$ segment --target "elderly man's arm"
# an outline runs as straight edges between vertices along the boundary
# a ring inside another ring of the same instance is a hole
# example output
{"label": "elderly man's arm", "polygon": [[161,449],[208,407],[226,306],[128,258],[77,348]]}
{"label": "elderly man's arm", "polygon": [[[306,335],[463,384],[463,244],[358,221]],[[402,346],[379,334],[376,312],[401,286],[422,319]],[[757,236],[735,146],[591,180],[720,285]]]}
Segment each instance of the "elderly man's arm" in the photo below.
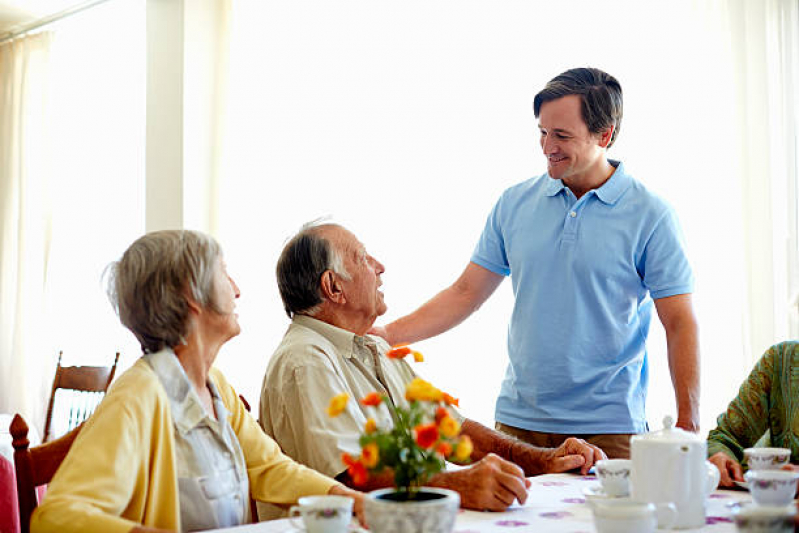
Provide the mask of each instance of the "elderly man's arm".
{"label": "elderly man's arm", "polygon": [[694,313],[690,293],[655,299],[655,305],[666,334],[669,365],[676,398],[678,417],[676,426],[694,432],[699,431],[699,396],[700,392],[699,377],[699,365],[698,326]]}
{"label": "elderly man's arm", "polygon": [[596,461],[607,458],[602,450],[580,439],[570,438],[557,448],[549,449],[535,447],[512,437],[486,427],[470,419],[466,419],[462,424],[461,433],[470,437],[474,446],[471,460],[480,460],[490,452],[516,464],[523,469],[525,475],[530,476],[548,473],[563,472],[579,468],[582,473],[586,474]]}
{"label": "elderly man's arm", "polygon": [[372,328],[369,332],[382,337],[391,345],[403,342],[415,342],[435,336],[448,330],[464,321],[490,297],[505,277],[488,270],[474,263],[470,262],[459,278],[450,286],[439,293],[415,311],[383,327]]}

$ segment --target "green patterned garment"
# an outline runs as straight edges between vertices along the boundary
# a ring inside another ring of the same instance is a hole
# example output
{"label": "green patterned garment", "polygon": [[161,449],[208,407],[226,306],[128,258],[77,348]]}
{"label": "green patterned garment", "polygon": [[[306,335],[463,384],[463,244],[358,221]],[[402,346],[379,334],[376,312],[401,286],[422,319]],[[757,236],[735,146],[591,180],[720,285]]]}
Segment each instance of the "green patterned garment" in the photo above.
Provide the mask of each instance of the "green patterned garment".
{"label": "green patterned garment", "polygon": [[718,427],[708,434],[708,457],[721,451],[740,462],[743,460],[743,450],[754,445],[766,432],[770,431],[771,446],[789,448],[791,452],[791,463],[799,463],[799,385],[799,342],[785,342],[771,347],[759,360],[745,382],[741,385],[738,395],[729,405],[726,412],[717,417]]}

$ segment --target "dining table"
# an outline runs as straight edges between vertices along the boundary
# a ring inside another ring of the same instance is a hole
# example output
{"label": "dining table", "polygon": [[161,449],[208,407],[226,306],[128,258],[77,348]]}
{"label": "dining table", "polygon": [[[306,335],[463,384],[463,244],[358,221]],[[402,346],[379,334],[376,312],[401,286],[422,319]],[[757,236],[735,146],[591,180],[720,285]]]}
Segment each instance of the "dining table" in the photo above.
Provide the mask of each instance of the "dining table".
{"label": "dining table", "polygon": [[[595,533],[595,529],[591,509],[591,498],[596,496],[599,480],[593,475],[565,474],[549,474],[532,477],[527,500],[523,505],[516,503],[503,512],[483,512],[464,510],[458,512],[453,533],[520,533],[524,532],[583,533]],[[701,528],[679,530],[686,533],[724,533],[737,531],[732,517],[736,506],[751,504],[751,497],[747,490],[737,489],[717,489],[708,497],[706,511],[706,524]],[[229,528],[212,530],[218,532],[245,533],[287,533],[299,531],[287,518]],[[354,531],[360,530],[354,520]]]}

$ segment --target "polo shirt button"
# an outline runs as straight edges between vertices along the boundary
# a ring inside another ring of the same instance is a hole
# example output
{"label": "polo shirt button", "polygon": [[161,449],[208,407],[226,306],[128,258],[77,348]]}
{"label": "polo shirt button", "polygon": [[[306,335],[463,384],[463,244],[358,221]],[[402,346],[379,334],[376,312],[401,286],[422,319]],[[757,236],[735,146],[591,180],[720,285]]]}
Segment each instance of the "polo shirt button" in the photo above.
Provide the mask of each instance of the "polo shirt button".
{"label": "polo shirt button", "polygon": [[577,216],[577,213],[574,211],[572,211],[568,214],[573,218]]}

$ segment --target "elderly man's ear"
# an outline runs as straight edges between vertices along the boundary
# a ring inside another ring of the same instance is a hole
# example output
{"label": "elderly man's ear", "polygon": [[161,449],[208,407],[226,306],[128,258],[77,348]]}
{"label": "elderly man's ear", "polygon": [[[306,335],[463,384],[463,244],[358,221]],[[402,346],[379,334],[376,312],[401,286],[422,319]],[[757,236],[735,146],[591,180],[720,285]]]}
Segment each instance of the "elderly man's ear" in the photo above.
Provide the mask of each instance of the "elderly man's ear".
{"label": "elderly man's ear", "polygon": [[338,276],[332,270],[326,270],[321,277],[321,290],[325,298],[333,303],[342,304],[346,302],[346,299]]}

